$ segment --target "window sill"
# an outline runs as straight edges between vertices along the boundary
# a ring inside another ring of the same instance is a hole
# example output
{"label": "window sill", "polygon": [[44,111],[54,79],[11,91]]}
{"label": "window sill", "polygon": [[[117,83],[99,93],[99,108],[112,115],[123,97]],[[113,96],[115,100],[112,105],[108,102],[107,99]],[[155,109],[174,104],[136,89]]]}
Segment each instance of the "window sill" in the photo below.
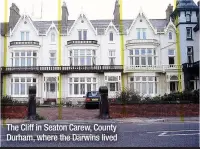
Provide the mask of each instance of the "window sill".
{"label": "window sill", "polygon": [[51,45],[56,45],[56,42],[52,43],[49,44]]}
{"label": "window sill", "polygon": [[115,42],[113,40],[112,42],[110,41],[109,40],[108,44],[115,44]]}
{"label": "window sill", "polygon": [[187,41],[195,41],[191,38],[186,38]]}

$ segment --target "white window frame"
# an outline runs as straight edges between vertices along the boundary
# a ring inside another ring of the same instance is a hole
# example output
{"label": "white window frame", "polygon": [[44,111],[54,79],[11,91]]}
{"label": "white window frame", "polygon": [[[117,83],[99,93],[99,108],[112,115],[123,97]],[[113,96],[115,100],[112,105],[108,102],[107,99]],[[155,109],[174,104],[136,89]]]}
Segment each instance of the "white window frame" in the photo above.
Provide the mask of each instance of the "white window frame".
{"label": "white window frame", "polygon": [[[97,82],[98,80],[97,79],[99,78],[95,77],[70,77],[68,80],[69,84],[68,82],[69,92],[69,96],[72,97],[72,96],[75,97],[83,97],[84,94],[85,96],[88,91],[88,85],[91,85],[91,91],[96,91],[97,89],[98,82]],[[75,93],[74,90],[75,92],[74,88],[75,84],[78,84],[78,94],[73,94]],[[84,84],[84,91],[85,92],[81,93],[81,85]]]}
{"label": "white window frame", "polygon": [[[88,40],[88,30],[86,29],[78,29],[78,40]],[[86,39],[84,39],[84,32],[86,32]],[[81,37],[79,37],[79,32],[81,32]]]}
{"label": "white window frame", "polygon": [[[68,55],[69,60],[69,64],[70,64],[70,60],[72,60],[72,65],[70,66],[75,66],[75,64],[75,58],[78,60],[78,65],[76,65],[77,66],[89,66],[96,65],[97,56],[96,55],[96,50],[98,49],[70,49],[69,51],[69,57]],[[84,58],[84,64],[81,63],[81,58]],[[82,50],[86,51],[84,52],[84,56],[83,54],[82,56],[80,51],[82,51]],[[90,64],[88,65],[88,60],[87,62],[88,58],[87,60],[88,56],[90,59]],[[78,51],[78,54],[75,56],[75,51]],[[87,53],[87,51],[91,51],[89,52],[90,54]],[[70,55],[71,52],[72,55]]]}
{"label": "white window frame", "polygon": [[173,39],[173,36],[172,31],[169,31],[168,35],[168,39],[171,40]]}
{"label": "white window frame", "polygon": [[[109,42],[114,42],[114,34],[111,30],[109,33]],[[112,33],[112,37],[111,39],[111,35]]]}
{"label": "white window frame", "polygon": [[[174,49],[168,49],[168,64],[171,65],[175,65],[176,63],[176,58],[175,60],[176,54]],[[169,64],[169,59],[170,57],[174,58],[174,64]],[[170,54],[170,51],[173,51],[173,54]]]}
{"label": "white window frame", "polygon": [[[20,77],[12,77],[10,80],[10,85],[11,83],[10,88],[10,95],[13,97],[28,97],[28,86],[32,86],[36,85],[36,87],[38,83],[38,79],[35,77],[22,77],[18,76]],[[20,85],[24,84],[25,86],[24,90],[24,94],[21,94],[22,88],[21,88],[22,86]],[[15,92],[15,88],[17,84],[18,86],[18,90],[19,90],[17,94]],[[18,80],[19,78],[19,82],[15,82],[17,78]],[[24,80],[23,82],[21,81]]]}
{"label": "white window frame", "polygon": [[[57,66],[56,65],[56,51],[49,51],[49,58],[50,66]],[[53,59],[54,63],[55,64],[51,65],[53,64],[51,63]],[[50,55],[53,54],[54,54],[54,56]]]}
{"label": "white window frame", "polygon": [[[155,52],[154,54],[155,49],[151,48],[136,48],[134,49],[129,49],[128,52],[128,62],[129,66],[146,66],[144,67],[149,66],[155,66],[157,65],[157,61],[158,57],[156,54]],[[148,58],[151,57],[152,59],[151,63],[153,64],[151,65],[149,65],[148,62]],[[145,56],[145,64],[147,65],[142,65],[142,58],[144,58]],[[136,58],[138,58],[139,56],[139,65],[136,65]],[[137,56],[136,54],[136,50],[139,50],[139,54]],[[143,56],[142,54],[142,50],[145,50],[145,54]],[[151,53],[149,53],[149,50],[151,50]]]}
{"label": "white window frame", "polygon": [[[30,32],[28,31],[21,31],[20,37],[21,35],[21,41],[30,41]],[[22,32],[23,33],[24,33],[23,37],[24,36],[22,40]],[[27,37],[28,34],[28,39]]]}
{"label": "white window frame", "polygon": [[[192,39],[192,28],[188,27],[186,27],[186,39]],[[188,36],[187,31],[190,30],[190,36]]]}
{"label": "white window frame", "polygon": [[[133,90],[136,92],[138,92],[141,96],[142,94],[144,95],[149,95],[153,96],[158,94],[158,86],[159,78],[156,76],[130,76],[128,79],[130,89],[132,85],[133,86]],[[153,83],[153,93],[150,93],[150,83]],[[142,86],[143,85],[144,85],[146,89],[145,88],[146,92],[145,94],[143,94],[142,87]],[[139,92],[137,89],[137,85],[139,85]],[[143,80],[144,77],[147,80]]]}
{"label": "white window frame", "polygon": [[[11,51],[11,66],[14,67],[19,67],[24,65],[22,65],[22,59],[25,59],[25,64],[24,66],[28,66],[28,63],[28,60],[31,60],[31,65],[29,65],[30,66],[37,66],[38,64],[38,52],[34,50],[35,51],[24,51],[18,50],[20,51],[16,50],[12,50],[14,51]],[[15,62],[17,61],[14,61],[18,59],[19,61],[19,65],[17,66]],[[22,53],[25,53],[25,56],[22,56]],[[18,55],[20,56],[16,56],[16,53],[20,54]],[[31,54],[29,57],[28,53],[32,53]],[[33,55],[36,54],[36,56]],[[33,64],[36,63],[36,65]]]}
{"label": "white window frame", "polygon": [[115,65],[116,54],[116,50],[112,49],[107,51],[109,52],[108,53],[109,57],[108,55],[109,61],[109,65],[111,65],[111,60],[113,60],[113,65]]}
{"label": "white window frame", "polygon": [[[188,63],[189,63],[190,59],[189,61],[189,56],[191,59],[191,63],[194,63],[194,59],[193,46],[189,46],[187,47],[187,51]],[[191,51],[189,51],[190,48]]]}

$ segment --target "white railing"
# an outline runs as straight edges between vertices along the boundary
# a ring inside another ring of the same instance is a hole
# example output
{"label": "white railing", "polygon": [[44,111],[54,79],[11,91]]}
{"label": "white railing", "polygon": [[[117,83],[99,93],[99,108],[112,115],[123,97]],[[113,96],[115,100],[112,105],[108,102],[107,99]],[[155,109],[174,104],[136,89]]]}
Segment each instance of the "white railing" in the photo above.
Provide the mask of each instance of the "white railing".
{"label": "white railing", "polygon": [[154,66],[150,65],[130,65],[132,66],[127,66],[125,67],[125,71],[134,71],[132,70],[137,71],[150,71],[163,72],[167,71],[176,70],[182,69],[182,66],[180,65],[158,65]]}
{"label": "white railing", "polygon": [[125,43],[128,45],[129,44],[144,44],[144,43],[148,44],[152,44],[159,45],[160,44],[158,40],[156,39],[131,39],[133,40],[129,40]]}

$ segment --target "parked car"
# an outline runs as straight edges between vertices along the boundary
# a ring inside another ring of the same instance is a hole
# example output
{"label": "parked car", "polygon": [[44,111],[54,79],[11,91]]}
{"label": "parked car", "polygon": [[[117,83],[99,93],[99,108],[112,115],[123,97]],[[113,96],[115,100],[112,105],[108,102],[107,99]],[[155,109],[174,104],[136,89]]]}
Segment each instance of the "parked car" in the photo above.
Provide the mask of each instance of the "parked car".
{"label": "parked car", "polygon": [[99,106],[100,98],[100,93],[97,91],[90,91],[89,93],[88,91],[85,97],[84,95],[85,99],[85,107],[86,109],[92,106]]}

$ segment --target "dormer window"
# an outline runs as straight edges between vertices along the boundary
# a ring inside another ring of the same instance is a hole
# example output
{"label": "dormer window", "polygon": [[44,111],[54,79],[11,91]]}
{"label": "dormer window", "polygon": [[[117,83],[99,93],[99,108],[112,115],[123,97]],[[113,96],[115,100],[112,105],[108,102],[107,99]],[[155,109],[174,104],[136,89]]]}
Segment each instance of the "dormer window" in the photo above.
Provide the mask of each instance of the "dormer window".
{"label": "dormer window", "polygon": [[190,11],[187,11],[186,14],[186,22],[191,22],[191,15]]}
{"label": "dormer window", "polygon": [[54,43],[55,43],[55,33],[51,33],[51,42]]}
{"label": "dormer window", "polygon": [[113,32],[110,32],[109,39],[109,41],[113,41]]}
{"label": "dormer window", "polygon": [[169,40],[172,40],[172,32],[169,32]]}

